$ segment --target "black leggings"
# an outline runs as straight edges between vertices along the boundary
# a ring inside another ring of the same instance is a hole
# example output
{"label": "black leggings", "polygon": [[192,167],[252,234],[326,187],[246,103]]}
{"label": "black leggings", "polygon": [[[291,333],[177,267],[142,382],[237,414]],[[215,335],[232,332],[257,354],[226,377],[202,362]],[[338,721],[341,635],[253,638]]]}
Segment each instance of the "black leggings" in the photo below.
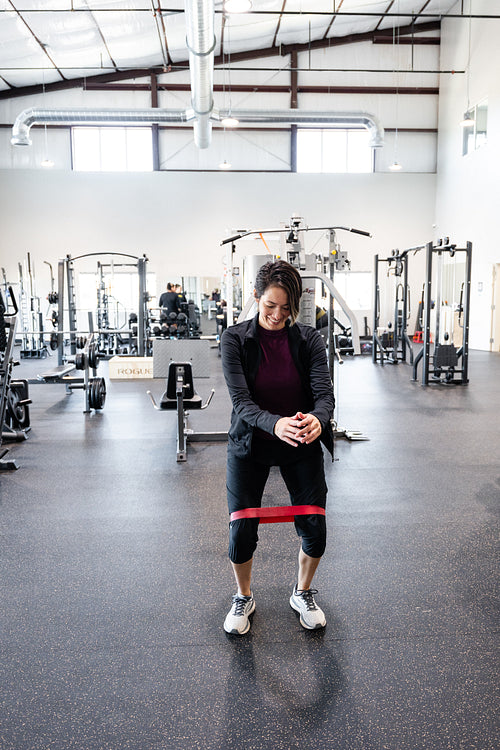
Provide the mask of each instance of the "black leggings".
{"label": "black leggings", "polygon": [[[266,463],[259,462],[254,455],[248,458],[238,458],[228,451],[227,475],[227,492],[229,513],[251,507],[260,507],[265,486],[272,465],[278,465],[289,493],[292,505],[313,504],[325,508],[327,489],[324,473],[323,452],[319,443],[292,449],[294,461],[273,462],[273,450],[279,460],[283,452],[280,445],[275,451],[275,444],[269,441],[266,447]],[[253,557],[258,541],[258,519],[242,519],[230,522],[229,557],[232,562],[239,564],[247,562]],[[324,554],[326,543],[326,521],[324,516],[315,514],[295,517],[295,526],[297,533],[301,538],[302,549],[308,556],[318,558]]]}

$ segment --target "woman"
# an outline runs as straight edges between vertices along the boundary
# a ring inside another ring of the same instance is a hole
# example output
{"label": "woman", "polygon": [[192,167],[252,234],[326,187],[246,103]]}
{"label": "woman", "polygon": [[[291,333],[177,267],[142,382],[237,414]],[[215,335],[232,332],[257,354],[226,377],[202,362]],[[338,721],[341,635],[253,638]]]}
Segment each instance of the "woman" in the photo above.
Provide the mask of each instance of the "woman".
{"label": "woman", "polygon": [[[271,465],[279,466],[293,505],[312,504],[325,508],[327,491],[320,440],[332,453],[333,439],[331,421],[334,405],[333,389],[327,366],[326,352],[321,336],[314,328],[296,323],[303,286],[299,272],[286,261],[267,262],[257,273],[254,293],[258,306],[258,313],[253,319],[228,328],[223,334],[221,344],[223,370],[233,406],[228,442],[227,485],[229,513],[249,507],[259,507]],[[315,601],[311,583],[326,545],[326,523],[323,515],[296,516],[295,526],[301,542],[297,583],[290,598],[290,606],[299,613],[302,626],[308,630],[326,626],[325,615]],[[230,523],[229,553],[238,589],[224,624],[225,632],[243,635],[250,629],[249,617],[256,608],[251,587],[252,562],[258,539],[258,519],[240,519]]]}

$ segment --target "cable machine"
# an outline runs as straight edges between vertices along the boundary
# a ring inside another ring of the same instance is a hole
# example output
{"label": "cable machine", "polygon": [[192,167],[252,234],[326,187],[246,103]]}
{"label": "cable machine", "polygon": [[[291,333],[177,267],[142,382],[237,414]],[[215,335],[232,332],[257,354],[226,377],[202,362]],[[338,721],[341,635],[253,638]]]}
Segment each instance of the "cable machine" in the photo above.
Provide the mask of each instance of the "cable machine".
{"label": "cable machine", "polygon": [[[354,313],[333,283],[335,269],[342,270],[349,266],[346,253],[341,253],[336,238],[336,230],[353,232],[370,238],[371,234],[363,230],[343,226],[309,227],[302,224],[303,218],[293,216],[289,225],[278,229],[243,231],[222,241],[220,245],[231,244],[230,262],[228,261],[229,272],[232,268],[232,258],[234,254],[236,241],[246,236],[273,233],[286,234],[285,242],[287,261],[297,268],[304,282],[299,317],[300,322],[316,328],[316,294],[315,283],[306,283],[319,280],[330,293],[330,303],[328,307],[328,329],[326,345],[330,378],[334,383],[334,362],[336,356],[340,365],[343,361],[337,344],[335,329],[334,305],[336,301],[350,322],[352,341],[352,353],[356,355],[361,353],[358,322]],[[329,251],[326,257],[313,254],[306,254],[302,241],[302,234],[308,231],[327,231],[329,235]],[[344,437],[350,440],[367,440],[360,431],[338,428],[336,421],[332,422],[335,437]],[[270,254],[266,256],[248,256],[253,268],[253,276],[250,280],[252,289],[256,273],[259,267],[267,261],[277,259],[279,255]],[[238,323],[246,319],[255,301],[250,295],[238,318]],[[228,292],[228,305],[232,301]]]}
{"label": "cable machine", "polygon": [[[422,371],[421,386],[427,386],[431,382],[468,384],[468,361],[471,273],[472,243],[468,241],[463,249],[449,242],[449,238],[445,238],[434,244],[430,242],[425,245],[426,259],[426,273],[423,302],[423,328],[422,333],[423,347],[414,360],[413,369],[413,380],[418,381],[418,366],[422,361]],[[455,273],[457,257],[464,257],[464,270],[462,282],[457,281]],[[446,279],[446,272],[452,268],[451,278]],[[444,262],[454,258],[453,264]],[[433,288],[435,292],[435,301],[433,297]]]}
{"label": "cable machine", "polygon": [[[413,361],[413,351],[411,342],[407,332],[407,328],[410,315],[410,288],[408,282],[408,254],[416,248],[412,248],[403,251],[393,250],[392,255],[386,258],[380,258],[377,253],[374,260],[374,310],[372,352],[373,363],[380,362],[381,366],[386,362],[393,364],[407,361],[407,352],[412,365]],[[381,326],[381,290],[379,270],[387,265],[386,278],[393,281],[393,306],[389,313],[392,317],[385,326]]]}
{"label": "cable machine", "polygon": [[[336,230],[346,231],[370,237],[370,233],[366,231],[344,226],[311,227],[303,224],[303,218],[293,216],[289,225],[276,229],[270,229],[243,231],[222,241],[220,245],[231,244],[231,269],[236,240],[252,235],[277,234],[286,235],[285,242],[287,261],[296,267],[304,281],[319,280],[329,292],[330,298],[328,317],[327,349],[330,372],[333,381],[333,366],[335,354],[340,359],[340,353],[336,347],[336,341],[334,313],[334,305],[336,301],[348,319],[351,330],[353,354],[361,354],[358,322],[354,313],[333,283],[335,269],[344,270],[348,264],[346,253],[341,253],[336,240]],[[302,242],[303,232],[322,231],[329,233],[329,251],[326,257],[306,253]],[[316,314],[315,285],[304,283],[299,319],[302,323],[316,327]],[[246,318],[254,302],[253,297],[249,297],[238,318],[238,323]],[[254,256],[259,265],[279,256],[271,255],[265,256]]]}

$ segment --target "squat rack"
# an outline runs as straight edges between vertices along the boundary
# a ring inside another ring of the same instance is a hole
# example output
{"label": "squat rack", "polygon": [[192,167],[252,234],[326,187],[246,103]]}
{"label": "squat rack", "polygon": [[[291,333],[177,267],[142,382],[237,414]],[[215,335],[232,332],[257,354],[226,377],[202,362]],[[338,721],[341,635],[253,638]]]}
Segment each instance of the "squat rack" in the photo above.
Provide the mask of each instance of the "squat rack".
{"label": "squat rack", "polygon": [[131,258],[136,262],[132,264],[137,268],[139,280],[139,298],[137,328],[137,356],[146,356],[147,340],[148,312],[147,305],[149,298],[147,287],[146,269],[148,260],[145,254],[141,257],[119,252],[92,252],[73,257],[69,254],[58,262],[58,328],[57,333],[58,355],[58,364],[62,366],[64,359],[64,306],[65,282],[67,287],[69,324],[71,355],[76,354],[76,344],[77,326],[74,265],[74,261],[93,256],[117,256]]}

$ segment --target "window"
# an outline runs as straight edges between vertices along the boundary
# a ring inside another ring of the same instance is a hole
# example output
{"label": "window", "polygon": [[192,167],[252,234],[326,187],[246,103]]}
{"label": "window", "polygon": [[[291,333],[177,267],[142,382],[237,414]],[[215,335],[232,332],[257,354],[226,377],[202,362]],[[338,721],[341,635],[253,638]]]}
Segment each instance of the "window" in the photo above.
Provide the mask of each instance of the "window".
{"label": "window", "polygon": [[465,113],[464,120],[467,120],[473,124],[463,127],[462,155],[466,155],[477,149],[487,141],[487,118],[488,106],[487,102],[483,102],[473,107],[472,107]]}
{"label": "window", "polygon": [[[108,272],[104,274],[104,288],[101,299],[105,296],[107,304],[106,309],[97,310],[99,277],[96,273],[86,272],[79,272],[77,279],[78,325],[79,330],[86,330],[88,326],[88,319],[87,310],[94,311],[94,322],[96,326],[100,316],[106,314],[108,327],[115,329],[127,328],[129,313],[138,311],[139,301],[139,281],[137,271],[128,272],[124,271]],[[156,273],[147,273],[146,283],[149,290],[156,288]]]}
{"label": "window", "polygon": [[373,171],[373,155],[370,143],[370,133],[365,129],[356,128],[342,129],[311,129],[297,129],[297,171],[313,173],[365,173]]}
{"label": "window", "polygon": [[72,147],[73,169],[77,171],[153,171],[152,130],[148,127],[72,127]]}
{"label": "window", "polygon": [[370,310],[372,307],[373,289],[372,272],[350,272],[339,272],[335,273],[333,283],[348,305],[353,310]]}

